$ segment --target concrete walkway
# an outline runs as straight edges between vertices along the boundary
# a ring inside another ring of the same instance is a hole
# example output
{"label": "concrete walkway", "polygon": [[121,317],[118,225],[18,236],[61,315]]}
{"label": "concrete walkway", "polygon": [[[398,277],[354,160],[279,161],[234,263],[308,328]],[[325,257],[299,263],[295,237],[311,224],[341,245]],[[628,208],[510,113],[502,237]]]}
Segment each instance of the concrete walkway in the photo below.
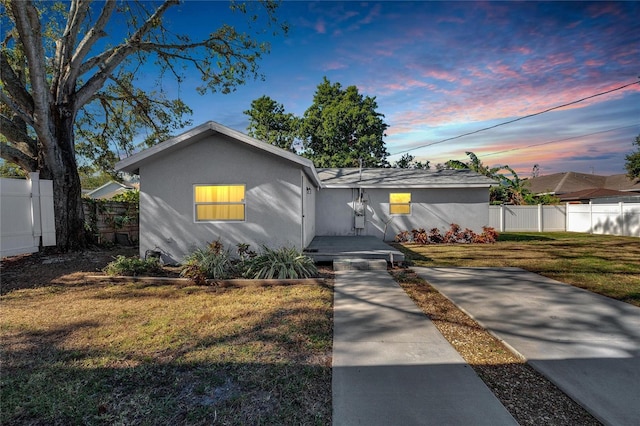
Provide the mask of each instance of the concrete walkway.
{"label": "concrete walkway", "polygon": [[431,322],[387,273],[385,262],[383,270],[353,270],[364,267],[362,261],[355,261],[336,268],[334,308],[333,377],[333,425],[404,425],[512,425],[517,423],[452,346],[448,343]]}
{"label": "concrete walkway", "polygon": [[412,267],[416,272],[480,323],[527,359],[530,364],[603,423],[613,425],[640,425],[640,308],[583,290],[516,268],[428,268]]}

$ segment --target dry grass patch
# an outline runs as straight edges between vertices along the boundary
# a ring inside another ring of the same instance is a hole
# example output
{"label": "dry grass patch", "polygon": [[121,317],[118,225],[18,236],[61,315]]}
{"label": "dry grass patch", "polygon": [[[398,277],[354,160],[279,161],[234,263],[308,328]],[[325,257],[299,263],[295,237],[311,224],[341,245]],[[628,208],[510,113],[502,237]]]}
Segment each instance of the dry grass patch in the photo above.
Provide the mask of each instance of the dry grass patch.
{"label": "dry grass patch", "polygon": [[331,350],[332,293],[329,280],[326,285],[303,285],[233,289],[136,283],[120,285],[98,284],[79,286],[51,286],[11,292],[1,298],[0,338],[2,342],[2,424],[94,424],[98,423],[207,424],[251,424],[266,423],[327,424],[331,422]]}
{"label": "dry grass patch", "polygon": [[489,245],[481,244],[435,245],[420,246],[413,244],[394,245],[404,252],[408,260],[417,266],[438,267],[458,266],[463,267],[517,267],[638,306],[640,306],[640,238],[626,237],[559,232],[557,233],[502,233],[497,243]]}

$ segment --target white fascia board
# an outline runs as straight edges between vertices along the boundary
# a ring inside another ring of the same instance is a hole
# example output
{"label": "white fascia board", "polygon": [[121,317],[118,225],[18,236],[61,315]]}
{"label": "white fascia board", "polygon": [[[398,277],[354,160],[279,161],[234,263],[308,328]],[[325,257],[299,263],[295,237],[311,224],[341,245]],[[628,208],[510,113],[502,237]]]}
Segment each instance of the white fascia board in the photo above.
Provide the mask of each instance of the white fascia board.
{"label": "white fascia board", "polygon": [[218,133],[222,134],[256,148],[267,152],[302,166],[318,188],[322,187],[322,184],[312,161],[303,157],[249,136],[243,133],[219,124],[213,121],[209,121],[182,134],[140,152],[120,161],[116,165],[116,170],[120,170],[132,173],[137,173],[140,164],[151,157],[164,151],[170,151],[180,144],[187,143],[208,132]]}
{"label": "white fascia board", "polygon": [[440,184],[422,185],[414,184],[410,185],[398,184],[387,184],[369,185],[347,184],[323,184],[323,188],[332,189],[330,188],[341,189],[355,189],[359,188],[366,189],[398,189],[402,188],[413,189],[449,189],[472,188],[488,188],[495,185],[491,184]]}

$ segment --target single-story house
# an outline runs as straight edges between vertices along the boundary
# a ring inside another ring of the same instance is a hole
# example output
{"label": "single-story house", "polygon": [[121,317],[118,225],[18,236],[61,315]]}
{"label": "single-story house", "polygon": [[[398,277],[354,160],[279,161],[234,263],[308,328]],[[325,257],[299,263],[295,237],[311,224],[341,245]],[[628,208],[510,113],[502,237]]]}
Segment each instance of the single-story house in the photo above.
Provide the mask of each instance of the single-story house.
{"label": "single-story house", "polygon": [[118,182],[112,180],[108,182],[97,188],[87,191],[84,195],[89,198],[96,199],[110,199],[117,195],[122,194],[126,192],[135,190],[137,189],[136,185],[132,184],[126,184]]}
{"label": "single-story house", "polygon": [[160,250],[178,262],[194,250],[218,239],[228,248],[244,242],[256,249],[261,246],[306,248],[316,236],[372,235],[385,240],[393,240],[398,232],[418,227],[448,229],[451,222],[480,232],[488,223],[489,187],[495,182],[472,171],[388,169],[317,169],[310,160],[211,121],[125,159],[117,163],[117,169],[140,175],[140,252],[142,256],[148,250]]}

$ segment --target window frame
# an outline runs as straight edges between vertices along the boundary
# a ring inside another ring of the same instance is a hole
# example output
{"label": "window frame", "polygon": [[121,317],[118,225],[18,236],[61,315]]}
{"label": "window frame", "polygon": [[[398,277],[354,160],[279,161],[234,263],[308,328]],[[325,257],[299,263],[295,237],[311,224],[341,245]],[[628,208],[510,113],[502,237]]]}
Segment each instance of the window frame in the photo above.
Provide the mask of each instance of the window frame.
{"label": "window frame", "polygon": [[[192,200],[193,202],[193,217],[194,223],[234,223],[232,222],[241,223],[247,221],[246,200],[246,184],[242,183],[219,183],[215,184],[193,184]],[[243,187],[244,198],[239,202],[196,202],[196,187],[234,187],[239,186]],[[241,205],[243,210],[243,219],[198,219],[198,206],[201,205],[235,205],[233,206]]]}
{"label": "window frame", "polygon": [[[412,192],[389,192],[389,216],[410,216],[412,213]],[[391,196],[397,194],[406,194],[409,196],[409,200],[407,202],[397,203],[392,203]],[[408,213],[393,213],[391,209],[395,206],[405,206],[405,204],[408,208]]]}

